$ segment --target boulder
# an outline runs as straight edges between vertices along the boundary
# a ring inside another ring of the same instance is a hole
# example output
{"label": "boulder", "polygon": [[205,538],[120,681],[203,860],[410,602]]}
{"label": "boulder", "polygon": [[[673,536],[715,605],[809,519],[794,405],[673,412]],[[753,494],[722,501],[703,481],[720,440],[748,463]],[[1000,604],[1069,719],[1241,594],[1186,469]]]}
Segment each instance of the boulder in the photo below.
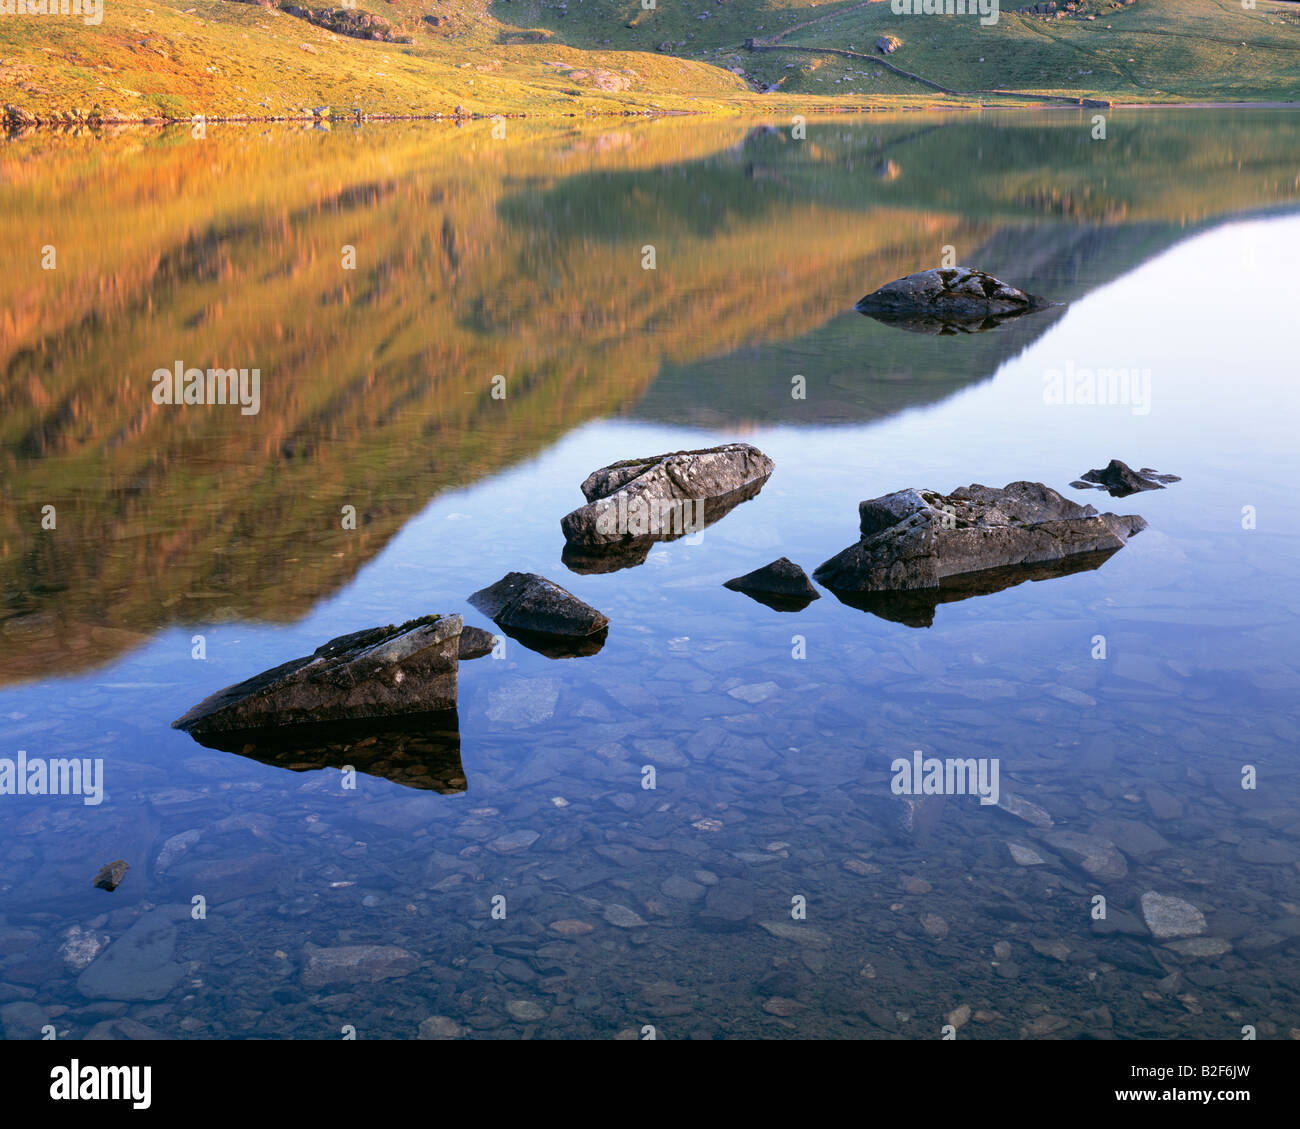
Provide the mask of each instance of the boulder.
{"label": "boulder", "polygon": [[899,37],[892,35],[881,35],[875,42],[875,47],[878,52],[888,55],[896,52],[902,45],[902,41]]}
{"label": "boulder", "polygon": [[890,282],[859,300],[855,307],[857,311],[885,323],[920,332],[939,333],[979,332],[996,326],[1009,319],[1060,304],[1036,296],[1005,283],[982,271],[961,267],[926,270]]}
{"label": "boulder", "polygon": [[1181,481],[1180,477],[1175,475],[1159,474],[1150,468],[1143,468],[1139,471],[1135,471],[1120,460],[1112,459],[1105,468],[1089,470],[1081,476],[1081,481],[1070,484],[1078,489],[1093,488],[1106,490],[1112,497],[1125,497],[1137,492],[1160,489],[1167,483]]}
{"label": "boulder", "polygon": [[485,656],[491,653],[496,641],[496,636],[491,633],[479,628],[471,626],[464,626],[460,636],[458,646],[458,661],[466,661]]}
{"label": "boulder", "polygon": [[697,532],[730,510],[735,504],[755,495],[774,470],[772,460],[750,444],[734,443],[712,448],[671,453],[618,462],[594,471],[580,486],[588,503],[565,516],[560,523],[567,543],[579,545],[614,545],[636,539],[667,540]]}
{"label": "boulder", "polygon": [[800,611],[820,596],[802,568],[783,557],[759,569],[724,582],[724,587],[744,594],[779,611]]}
{"label": "boulder", "polygon": [[940,587],[946,579],[992,570],[1040,565],[1082,555],[1115,552],[1147,524],[1141,517],[1098,513],[1093,507],[1074,504],[1041,483],[1019,481],[1000,489],[974,484],[943,495],[931,490],[909,489],[859,503],[861,539],[815,569],[814,578],[835,592],[907,591]]}
{"label": "boulder", "polygon": [[345,719],[396,716],[455,708],[457,695],[458,648],[463,619],[458,615],[430,615],[401,624],[359,631],[330,640],[310,655],[293,660],[210,695],[172,725],[195,735]]}
{"label": "boulder", "polygon": [[557,584],[536,574],[511,572],[495,584],[476,592],[468,598],[470,604],[490,618],[511,637],[551,657],[571,657],[578,654],[593,654],[603,646],[609,619]]}

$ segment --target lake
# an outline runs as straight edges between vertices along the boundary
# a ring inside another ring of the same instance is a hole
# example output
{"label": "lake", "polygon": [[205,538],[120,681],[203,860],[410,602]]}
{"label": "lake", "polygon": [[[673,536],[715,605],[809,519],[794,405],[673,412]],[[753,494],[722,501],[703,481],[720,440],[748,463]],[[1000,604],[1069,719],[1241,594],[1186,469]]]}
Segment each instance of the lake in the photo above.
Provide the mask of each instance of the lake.
{"label": "lake", "polygon": [[[1087,111],[870,115],[760,124],[726,119],[516,126],[498,140],[490,122],[133,132],[101,139],[39,132],[0,143],[0,759],[102,761],[101,797],[0,794],[0,1017],[6,1037],[330,1038],[838,1038],[1188,1038],[1293,1037],[1300,1008],[1300,530],[1294,263],[1300,260],[1300,117],[1281,110],[1112,110],[1101,140]],[[552,659],[507,637],[492,656],[461,663],[458,714],[447,731],[338,735],[294,752],[208,748],[169,725],[205,696],[350,631],[438,612],[492,629],[466,598],[511,571],[542,573],[610,617],[608,640],[596,654]],[[939,600],[854,608],[827,591],[800,612],[777,611],[721,584],[784,555],[809,572],[858,538],[858,502],[894,491],[1020,480],[1150,524],[1100,566]],[[699,534],[655,545],[641,563],[603,573],[565,564],[560,526],[588,473],[613,461],[744,440],[775,461],[763,490]],[[866,318],[852,308],[869,290],[949,258],[1062,304],[975,334],[928,335]],[[892,791],[896,759],[996,762],[1001,803],[953,794],[910,805]],[[152,373],[178,365],[258,370],[258,409],[155,403]],[[1114,458],[1182,479],[1121,499],[1070,484]],[[1125,370],[1127,395],[1060,396],[1100,370]],[[91,885],[103,864],[130,865],[114,891]],[[1153,936],[1160,905],[1191,924]]]}

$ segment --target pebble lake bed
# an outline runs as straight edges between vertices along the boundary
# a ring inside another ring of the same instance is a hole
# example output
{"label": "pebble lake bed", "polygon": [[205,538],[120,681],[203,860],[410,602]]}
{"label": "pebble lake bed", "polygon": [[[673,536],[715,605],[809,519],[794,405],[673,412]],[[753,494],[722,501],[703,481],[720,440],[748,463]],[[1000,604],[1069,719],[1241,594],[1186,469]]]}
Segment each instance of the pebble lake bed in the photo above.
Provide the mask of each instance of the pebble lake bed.
{"label": "pebble lake bed", "polygon": [[[182,225],[152,220],[187,179],[175,146],[113,154],[131,209],[104,243],[115,285],[84,300],[122,303],[128,318],[6,323],[0,533],[0,759],[97,764],[102,796],[0,794],[0,1028],[13,1039],[334,1039],[349,1026],[363,1039],[645,1039],[993,1039],[1300,1039],[1300,452],[1292,287],[1256,281],[1300,258],[1299,126],[1279,111],[1115,112],[1106,149],[1089,141],[1086,116],[925,116],[811,124],[805,145],[770,127],[666,122],[543,137],[506,159],[479,140],[474,160],[443,169],[417,155],[440,126],[400,127],[414,164],[384,164],[361,137],[294,135],[312,199],[267,199]],[[815,571],[873,528],[859,504],[911,489],[920,508],[1027,482],[1147,526],[1085,566],[942,590],[919,603],[859,600],[820,583]],[[453,707],[432,720],[320,726],[280,745],[201,741],[171,725],[208,696],[355,631],[437,615],[464,619]],[[609,567],[568,544],[592,472],[624,461],[742,443],[763,454],[761,490]],[[969,333],[917,331],[854,311],[861,296],[938,262],[949,244],[963,263],[1058,304]],[[546,578],[586,606],[598,645],[548,649],[495,625],[509,576]],[[177,357],[209,360],[261,369],[261,409],[150,407],[149,373]],[[43,184],[86,157],[51,144],[0,197],[35,224]],[[1050,395],[1053,379],[1119,369],[1145,372],[1142,402]],[[780,580],[813,595],[768,602],[727,585],[785,557]],[[207,142],[230,168],[263,168],[260,143],[242,135]],[[971,766],[984,791],[925,788],[929,764]],[[347,145],[361,181],[344,184],[328,162]],[[358,248],[356,275],[336,270],[341,244]],[[44,286],[37,258],[14,285]]]}

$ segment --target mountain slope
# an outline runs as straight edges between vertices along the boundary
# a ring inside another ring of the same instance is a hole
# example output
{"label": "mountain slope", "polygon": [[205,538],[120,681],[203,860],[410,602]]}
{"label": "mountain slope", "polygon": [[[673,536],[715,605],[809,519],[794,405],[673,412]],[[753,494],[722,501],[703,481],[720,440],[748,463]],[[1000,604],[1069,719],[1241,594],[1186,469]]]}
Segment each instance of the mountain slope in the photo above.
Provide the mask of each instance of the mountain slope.
{"label": "mountain slope", "polygon": [[[140,0],[112,0],[94,27],[73,16],[0,16],[0,102],[41,118],[73,109],[135,119],[210,116],[277,117],[327,105],[336,116],[358,110],[371,115],[493,114],[570,114],[705,110],[731,112],[998,99],[988,91],[1132,101],[1226,100],[1289,101],[1300,99],[1300,14],[1295,3],[1261,0],[1253,11],[1229,0],[1071,0],[1077,10],[1048,16],[1018,14],[1008,4],[993,27],[971,17],[895,15],[888,0],[855,0],[829,5],[806,0],[667,0],[645,9],[641,0],[360,0],[360,6],[304,17],[261,4],[219,0],[182,0],[184,7]],[[344,21],[370,23],[383,42],[334,33]],[[873,53],[876,37],[889,34],[902,42],[889,58]],[[970,93],[964,100],[934,87]]]}

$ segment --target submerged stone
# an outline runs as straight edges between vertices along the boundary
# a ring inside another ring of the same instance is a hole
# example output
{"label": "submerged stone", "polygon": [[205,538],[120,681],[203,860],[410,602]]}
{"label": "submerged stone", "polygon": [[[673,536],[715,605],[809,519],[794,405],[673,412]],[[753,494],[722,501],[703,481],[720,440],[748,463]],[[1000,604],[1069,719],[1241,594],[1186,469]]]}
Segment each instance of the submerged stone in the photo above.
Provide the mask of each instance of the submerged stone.
{"label": "submerged stone", "polygon": [[1153,935],[1160,939],[1198,936],[1206,931],[1207,925],[1204,915],[1200,909],[1188,902],[1177,898],[1148,891],[1141,896],[1140,903],[1143,919]]}
{"label": "submerged stone", "polygon": [[140,918],[81,973],[77,981],[77,990],[86,998],[134,1001],[151,1001],[164,998],[179,981],[186,967],[173,959],[177,940],[177,930],[173,920],[188,917],[187,907],[163,907],[149,912]]}
{"label": "submerged stone", "polygon": [[455,708],[457,693],[458,640],[462,630],[462,617],[431,615],[401,624],[359,631],[332,639],[312,653],[214,693],[172,724],[195,735],[354,718],[394,716]]}

